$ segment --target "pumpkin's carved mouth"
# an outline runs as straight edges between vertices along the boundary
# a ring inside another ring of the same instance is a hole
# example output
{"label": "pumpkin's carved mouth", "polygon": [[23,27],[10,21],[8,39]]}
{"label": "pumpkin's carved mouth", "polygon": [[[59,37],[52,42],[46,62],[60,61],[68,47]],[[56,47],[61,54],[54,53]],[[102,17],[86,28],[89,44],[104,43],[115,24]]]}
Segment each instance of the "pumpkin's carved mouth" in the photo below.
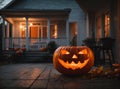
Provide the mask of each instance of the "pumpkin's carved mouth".
{"label": "pumpkin's carved mouth", "polygon": [[70,64],[67,60],[65,63],[62,59],[58,59],[59,62],[64,68],[69,69],[76,70],[77,69],[81,69],[85,66],[86,66],[89,60],[90,59],[85,60],[82,64],[80,61],[77,63],[76,64],[73,60]]}

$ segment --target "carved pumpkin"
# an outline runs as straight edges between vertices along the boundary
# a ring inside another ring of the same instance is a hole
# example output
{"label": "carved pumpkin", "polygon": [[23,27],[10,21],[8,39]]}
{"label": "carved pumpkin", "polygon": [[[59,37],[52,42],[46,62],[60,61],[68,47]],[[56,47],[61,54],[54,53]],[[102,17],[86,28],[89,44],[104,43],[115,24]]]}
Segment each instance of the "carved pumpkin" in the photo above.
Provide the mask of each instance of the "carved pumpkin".
{"label": "carved pumpkin", "polygon": [[53,57],[53,63],[55,68],[60,72],[67,75],[76,75],[81,74],[79,75],[87,73],[92,67],[94,63],[94,57],[92,52],[91,49],[85,46],[63,46],[59,47],[59,48],[55,50]]}

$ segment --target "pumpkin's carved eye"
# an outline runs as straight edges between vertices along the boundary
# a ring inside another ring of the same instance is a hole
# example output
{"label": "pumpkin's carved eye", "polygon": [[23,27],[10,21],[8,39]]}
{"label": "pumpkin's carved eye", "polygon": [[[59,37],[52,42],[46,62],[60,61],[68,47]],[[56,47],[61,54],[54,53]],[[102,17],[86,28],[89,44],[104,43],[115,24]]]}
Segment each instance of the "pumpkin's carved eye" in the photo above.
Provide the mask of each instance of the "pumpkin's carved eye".
{"label": "pumpkin's carved eye", "polygon": [[78,52],[78,54],[87,54],[87,50],[85,49],[83,50]]}
{"label": "pumpkin's carved eye", "polygon": [[69,54],[71,53],[66,50],[61,50],[61,54]]}

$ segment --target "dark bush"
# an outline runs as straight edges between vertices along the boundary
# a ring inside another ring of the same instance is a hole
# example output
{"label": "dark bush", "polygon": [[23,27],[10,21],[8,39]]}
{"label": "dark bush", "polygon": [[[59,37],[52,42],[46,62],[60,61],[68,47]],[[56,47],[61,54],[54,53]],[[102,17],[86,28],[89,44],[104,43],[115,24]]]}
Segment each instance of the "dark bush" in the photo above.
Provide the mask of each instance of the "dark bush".
{"label": "dark bush", "polygon": [[57,47],[57,45],[55,41],[50,41],[47,45],[47,50],[51,53],[49,54],[53,54]]}
{"label": "dark bush", "polygon": [[96,40],[93,38],[85,38],[87,39],[83,40],[83,45],[85,45],[89,47],[91,47],[95,45],[96,45]]}

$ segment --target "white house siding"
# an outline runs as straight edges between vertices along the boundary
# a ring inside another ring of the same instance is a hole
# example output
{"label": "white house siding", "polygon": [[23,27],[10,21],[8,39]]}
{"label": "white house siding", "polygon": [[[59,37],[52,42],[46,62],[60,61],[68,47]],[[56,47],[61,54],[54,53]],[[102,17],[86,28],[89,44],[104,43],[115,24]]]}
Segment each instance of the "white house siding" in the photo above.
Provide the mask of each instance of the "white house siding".
{"label": "white house siding", "polygon": [[19,3],[13,6],[12,8],[25,9],[38,9],[42,10],[43,8],[43,10],[48,9],[46,10],[51,9],[49,10],[54,9],[55,11],[55,9],[59,10],[57,9],[64,9],[71,8],[71,10],[68,21],[70,22],[68,23],[73,22],[77,22],[78,38],[77,42],[79,46],[80,45],[82,44],[82,40],[86,37],[85,34],[85,23],[84,25],[85,21],[85,17],[84,13],[80,7],[79,7],[78,3],[74,0],[58,0],[60,1],[54,0],[22,0],[20,1],[24,3]]}
{"label": "white house siding", "polygon": [[0,9],[3,8],[13,0],[0,0]]}

